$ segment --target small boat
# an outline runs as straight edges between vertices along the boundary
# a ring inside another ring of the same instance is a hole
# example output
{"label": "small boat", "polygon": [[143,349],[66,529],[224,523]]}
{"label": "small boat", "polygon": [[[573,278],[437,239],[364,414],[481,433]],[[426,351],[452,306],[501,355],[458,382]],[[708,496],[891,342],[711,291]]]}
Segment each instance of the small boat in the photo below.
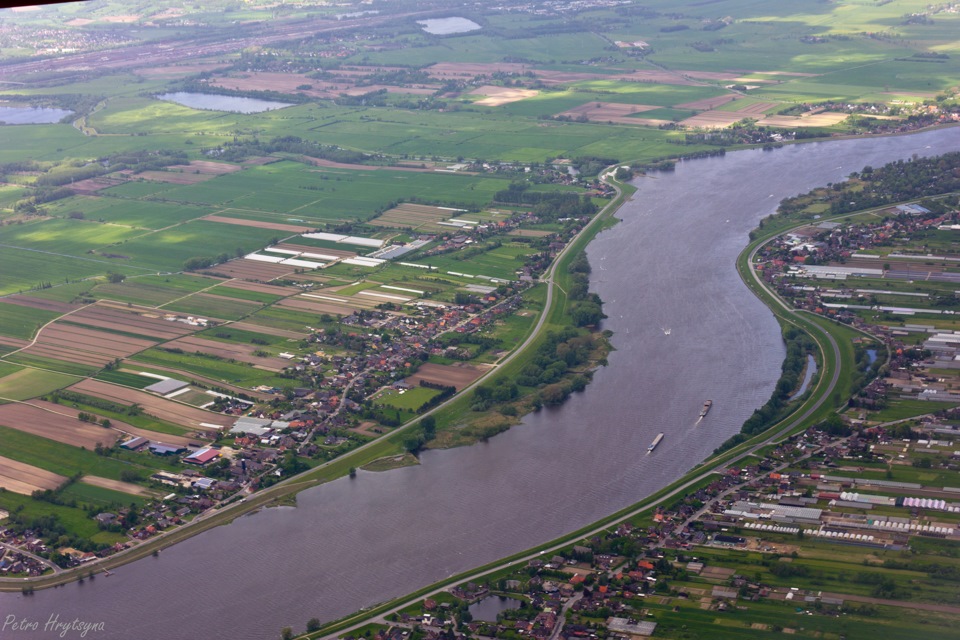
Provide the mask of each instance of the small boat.
{"label": "small boat", "polygon": [[660,432],[653,441],[648,448],[648,453],[653,452],[656,447],[657,447],[664,437],[664,433]]}
{"label": "small boat", "polygon": [[712,400],[707,400],[704,404],[699,414],[699,417],[702,418],[706,416],[712,406]]}

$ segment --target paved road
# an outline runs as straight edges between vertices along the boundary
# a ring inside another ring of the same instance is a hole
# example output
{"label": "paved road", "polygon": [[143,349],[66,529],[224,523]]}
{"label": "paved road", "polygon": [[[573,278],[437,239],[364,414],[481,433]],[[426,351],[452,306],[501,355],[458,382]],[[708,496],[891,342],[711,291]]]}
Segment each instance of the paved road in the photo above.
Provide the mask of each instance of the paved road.
{"label": "paved road", "polygon": [[0,542],[0,547],[15,552],[17,552],[36,561],[53,570],[55,574],[60,574],[63,570],[52,562],[46,559],[32,553],[9,544]]}

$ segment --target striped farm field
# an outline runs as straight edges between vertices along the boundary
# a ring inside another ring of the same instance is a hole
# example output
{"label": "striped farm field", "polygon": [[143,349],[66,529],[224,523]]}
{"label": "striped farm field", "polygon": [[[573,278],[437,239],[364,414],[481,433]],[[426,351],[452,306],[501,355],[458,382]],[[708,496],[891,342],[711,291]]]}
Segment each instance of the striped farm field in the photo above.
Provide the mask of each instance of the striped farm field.
{"label": "striped farm field", "polygon": [[0,488],[16,493],[28,495],[35,491],[52,490],[62,485],[68,478],[33,466],[0,456]]}
{"label": "striped farm field", "polygon": [[155,340],[137,338],[61,322],[54,322],[46,327],[31,346],[24,348],[20,353],[26,356],[40,356],[98,367],[102,367],[115,359],[126,357],[155,345]]}
{"label": "striped farm field", "polygon": [[40,369],[23,368],[0,378],[0,398],[10,400],[24,400],[48,393],[77,382],[77,377],[69,375]]}
{"label": "striped farm field", "polygon": [[69,416],[69,409],[50,403],[43,403],[45,408],[19,403],[0,405],[0,425],[73,446],[86,448],[92,451],[98,443],[110,447],[119,437],[120,433],[93,423],[83,422],[76,418],[76,412]]}
{"label": "striped farm field", "polygon": [[210,354],[227,359],[235,360],[273,371],[280,371],[290,364],[287,360],[275,357],[262,357],[254,354],[263,348],[252,344],[226,343],[206,339],[194,336],[188,336],[169,343],[165,346],[172,348],[178,348],[190,353],[199,352]]}
{"label": "striped farm field", "polygon": [[79,324],[90,327],[109,329],[127,334],[139,335],[159,341],[173,339],[192,332],[196,329],[186,323],[166,320],[162,316],[162,312],[155,310],[138,310],[115,307],[105,303],[100,303],[86,308],[69,316],[69,322],[73,324]]}
{"label": "striped farm field", "polygon": [[234,420],[228,416],[188,406],[142,391],[121,387],[97,380],[87,379],[72,386],[69,390],[83,394],[101,398],[127,406],[135,403],[140,405],[144,412],[161,419],[193,429],[212,429],[203,425],[204,423],[221,426],[231,426]]}

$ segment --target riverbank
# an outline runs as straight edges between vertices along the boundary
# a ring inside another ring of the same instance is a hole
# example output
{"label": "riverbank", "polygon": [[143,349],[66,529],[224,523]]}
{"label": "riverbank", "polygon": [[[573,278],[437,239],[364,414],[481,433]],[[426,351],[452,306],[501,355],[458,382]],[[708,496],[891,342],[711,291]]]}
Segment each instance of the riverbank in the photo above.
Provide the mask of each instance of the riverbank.
{"label": "riverbank", "polygon": [[[546,299],[537,321],[521,344],[499,362],[498,366],[463,389],[451,399],[396,429],[390,434],[359,447],[344,455],[214,511],[203,514],[191,522],[171,531],[162,533],[135,546],[108,557],[57,573],[33,578],[0,578],[0,592],[27,592],[55,587],[99,573],[113,570],[131,562],[156,554],[167,548],[215,527],[232,522],[237,518],[278,502],[305,490],[342,477],[354,475],[356,469],[380,462],[376,468],[384,465],[383,461],[405,455],[405,439],[427,416],[444,417],[469,412],[470,396],[477,387],[517,373],[524,364],[524,355],[531,353],[541,345],[548,331],[567,325],[562,318],[567,311],[570,276],[567,270],[571,262],[611,219],[613,214],[633,191],[632,187],[614,181],[609,180],[617,195],[587,223],[557,256],[541,281],[546,284]],[[501,432],[510,425],[496,427],[488,433],[458,444],[469,444]],[[397,467],[408,466],[409,461],[405,459]]]}

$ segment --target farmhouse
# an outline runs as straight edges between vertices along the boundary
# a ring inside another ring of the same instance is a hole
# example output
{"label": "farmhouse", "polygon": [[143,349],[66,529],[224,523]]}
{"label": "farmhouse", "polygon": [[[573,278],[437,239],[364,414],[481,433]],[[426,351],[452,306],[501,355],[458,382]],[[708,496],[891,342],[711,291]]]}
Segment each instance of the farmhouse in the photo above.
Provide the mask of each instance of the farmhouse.
{"label": "farmhouse", "polygon": [[207,447],[199,450],[184,458],[183,462],[191,464],[204,465],[219,457],[220,455],[220,451],[211,447]]}
{"label": "farmhouse", "polygon": [[143,437],[134,437],[120,444],[120,447],[131,451],[135,451],[139,450],[148,444],[149,440]]}
{"label": "farmhouse", "polygon": [[157,442],[149,445],[149,450],[156,455],[164,456],[181,454],[187,450],[186,447],[173,445],[169,445]]}

